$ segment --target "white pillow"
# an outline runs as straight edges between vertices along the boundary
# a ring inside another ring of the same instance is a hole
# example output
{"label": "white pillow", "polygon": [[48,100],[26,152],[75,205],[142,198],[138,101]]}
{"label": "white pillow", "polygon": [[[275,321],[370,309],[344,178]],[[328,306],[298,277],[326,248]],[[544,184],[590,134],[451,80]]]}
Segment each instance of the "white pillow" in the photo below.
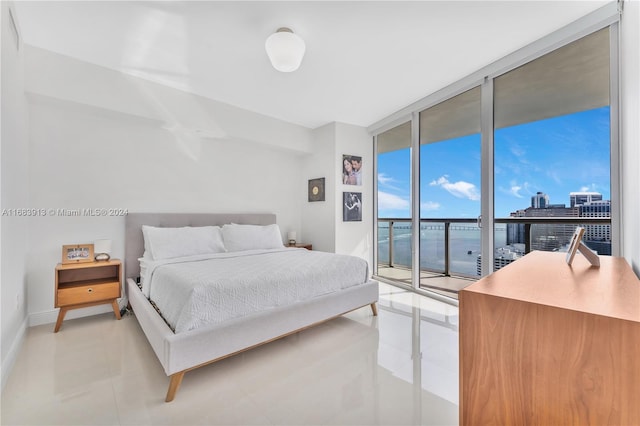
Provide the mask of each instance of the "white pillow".
{"label": "white pillow", "polygon": [[143,224],[142,229],[145,245],[145,257],[150,256],[151,259],[158,260],[202,254],[209,254],[225,252],[225,248],[222,238],[220,227],[216,226],[192,227],[168,228],[147,226]]}
{"label": "white pillow", "polygon": [[279,226],[275,224],[263,226],[253,225],[226,224],[221,228],[225,246],[228,252],[257,249],[264,249],[283,248],[282,238]]}

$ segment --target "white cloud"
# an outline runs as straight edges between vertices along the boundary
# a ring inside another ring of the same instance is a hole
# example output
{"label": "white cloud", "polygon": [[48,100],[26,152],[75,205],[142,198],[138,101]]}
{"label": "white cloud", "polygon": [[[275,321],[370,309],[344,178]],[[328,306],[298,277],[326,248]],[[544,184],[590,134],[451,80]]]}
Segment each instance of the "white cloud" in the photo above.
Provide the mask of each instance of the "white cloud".
{"label": "white cloud", "polygon": [[480,195],[478,190],[474,184],[467,182],[463,181],[459,181],[454,183],[450,182],[447,178],[449,176],[445,175],[435,180],[430,183],[430,186],[440,186],[447,191],[453,195],[459,198],[466,198],[470,200],[476,201],[480,200]]}
{"label": "white cloud", "polygon": [[[520,198],[524,198],[524,195],[523,195],[519,192],[522,191],[522,186],[518,184],[519,183],[514,180],[512,180],[509,184],[509,189],[507,192],[515,197]],[[525,186],[527,185],[525,182]]]}
{"label": "white cloud", "polygon": [[421,203],[421,210],[431,211],[434,210],[438,210],[441,206],[439,203],[430,201],[425,202]]}
{"label": "white cloud", "polygon": [[396,195],[381,191],[378,191],[378,210],[406,210],[410,209],[410,202],[406,199]]}
{"label": "white cloud", "polygon": [[394,181],[394,178],[386,175],[387,174],[381,173],[379,173],[378,176],[378,183],[381,185],[386,185]]}
{"label": "white cloud", "polygon": [[558,171],[553,170],[547,172],[547,176],[553,180],[557,185],[562,185],[563,181],[562,180],[559,176],[557,172]]}
{"label": "white cloud", "polygon": [[525,149],[524,149],[519,145],[515,144],[511,144],[509,147],[510,152],[515,156],[518,157],[524,157],[524,156],[526,153]]}
{"label": "white cloud", "polygon": [[585,185],[580,188],[580,192],[599,192],[598,185],[594,183],[593,183],[589,185]]}
{"label": "white cloud", "polygon": [[522,187],[517,185],[514,185],[510,187],[509,192],[512,195],[518,198],[524,198],[522,194],[520,194],[520,192],[522,189]]}

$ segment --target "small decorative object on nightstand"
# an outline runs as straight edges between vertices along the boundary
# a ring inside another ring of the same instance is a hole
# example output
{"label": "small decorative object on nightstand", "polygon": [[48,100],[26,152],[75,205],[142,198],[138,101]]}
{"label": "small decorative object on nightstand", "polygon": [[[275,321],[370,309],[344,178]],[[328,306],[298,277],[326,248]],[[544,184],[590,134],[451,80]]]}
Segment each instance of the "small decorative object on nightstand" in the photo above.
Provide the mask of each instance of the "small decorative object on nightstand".
{"label": "small decorative object on nightstand", "polygon": [[112,243],[110,239],[99,239],[94,242],[94,255],[95,261],[106,261],[110,259],[110,256]]}
{"label": "small decorative object on nightstand", "polygon": [[122,268],[121,261],[114,259],[105,261],[85,263],[67,264],[58,264],[55,269],[55,307],[60,308],[54,332],[58,332],[67,311],[102,304],[110,303],[117,319],[121,318],[117,299],[121,297],[121,288]]}
{"label": "small decorative object on nightstand", "polygon": [[294,246],[296,243],[296,232],[294,231],[289,231],[287,235],[288,241],[289,246]]}

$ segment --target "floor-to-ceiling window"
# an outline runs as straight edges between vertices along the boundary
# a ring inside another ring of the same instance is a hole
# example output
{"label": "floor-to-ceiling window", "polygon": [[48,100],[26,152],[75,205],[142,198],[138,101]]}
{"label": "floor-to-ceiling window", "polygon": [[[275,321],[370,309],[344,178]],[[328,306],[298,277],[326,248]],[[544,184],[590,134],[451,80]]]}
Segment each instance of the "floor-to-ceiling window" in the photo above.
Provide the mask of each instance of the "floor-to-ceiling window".
{"label": "floor-to-ceiling window", "polygon": [[462,280],[443,280],[442,276],[477,276],[477,258],[481,253],[481,234],[477,221],[481,211],[480,200],[481,159],[480,116],[480,87],[476,87],[419,112],[420,153],[420,210],[420,287],[447,296],[456,297],[457,291],[471,282]]}
{"label": "floor-to-ceiling window", "polygon": [[[450,281],[452,277],[479,277],[507,265],[532,250],[564,251],[576,225],[585,227],[585,243],[601,255],[616,253],[616,200],[617,181],[611,172],[611,163],[617,161],[617,108],[615,104],[617,83],[615,54],[617,23],[577,39],[537,55],[531,53],[532,60],[524,61],[519,56],[513,68],[500,64],[501,71],[491,70],[474,85],[470,81],[453,86],[468,87],[464,90],[441,91],[439,101],[431,99],[411,114],[413,120],[377,134],[378,217],[377,275],[455,299],[464,282]],[[418,244],[412,231],[420,224]],[[419,212],[419,219],[412,218],[412,212]],[[481,211],[492,213],[482,219]],[[420,171],[411,174],[411,165]]]}
{"label": "floor-to-ceiling window", "polygon": [[411,284],[412,249],[411,172],[411,122],[408,121],[378,135],[376,139],[377,196],[378,237],[377,250],[378,269],[377,274],[382,277],[407,284]]}
{"label": "floor-to-ceiling window", "polygon": [[[583,225],[569,219],[610,218],[611,197],[610,136],[609,64],[609,29],[605,28],[538,58],[494,79],[494,179],[495,183],[494,198],[496,223],[510,217],[511,223],[495,225],[495,239],[502,242],[495,245],[494,269],[498,269],[518,259],[530,250],[565,251],[577,225]],[[602,255],[611,255],[611,233],[609,224],[583,224],[586,229],[585,243]],[[546,218],[544,223],[528,223],[529,218]],[[567,224],[558,223],[566,219]]]}

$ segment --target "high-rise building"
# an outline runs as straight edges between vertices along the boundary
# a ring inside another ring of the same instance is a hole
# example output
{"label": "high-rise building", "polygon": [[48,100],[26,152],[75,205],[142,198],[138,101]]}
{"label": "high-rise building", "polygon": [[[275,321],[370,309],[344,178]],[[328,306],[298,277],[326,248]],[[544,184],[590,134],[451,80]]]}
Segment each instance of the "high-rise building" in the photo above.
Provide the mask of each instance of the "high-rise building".
{"label": "high-rise building", "polygon": [[[531,250],[539,250],[548,251],[557,250],[569,243],[575,229],[574,225],[542,224],[536,224],[531,227],[530,236]],[[547,199],[547,206],[544,208],[535,208],[531,207],[511,213],[510,217],[580,217],[579,207],[569,208],[562,204],[549,204]],[[507,244],[525,243],[525,224],[507,224]]]}
{"label": "high-rise building", "polygon": [[[603,225],[592,225],[585,225],[585,234],[583,238],[586,245],[600,254],[605,255],[611,255],[611,227],[609,224]],[[579,205],[580,213],[580,217],[597,218],[611,218],[611,204],[610,200],[598,200]]]}
{"label": "high-rise building", "polygon": [[[562,204],[550,204],[548,196],[542,192],[537,192],[531,199],[531,207],[510,213],[510,217],[560,217],[611,218],[611,200],[602,200],[602,194],[595,192],[570,192],[570,208]],[[530,250],[557,251],[567,247],[575,230],[575,225],[537,223],[530,226]],[[585,226],[584,244],[601,255],[611,255],[611,228],[610,224],[597,225],[589,224]],[[525,224],[515,223],[508,223],[506,227],[506,247],[496,249],[494,269],[498,269],[503,266],[514,261],[518,256],[512,258],[507,247],[519,244],[525,244]],[[502,249],[506,249],[506,253],[498,252]]]}
{"label": "high-rise building", "polygon": [[570,206],[573,207],[602,200],[602,194],[597,192],[570,192]]}
{"label": "high-rise building", "polygon": [[531,199],[531,208],[547,208],[549,205],[549,198],[547,194],[541,192],[537,192],[536,195],[532,196]]}
{"label": "high-rise building", "polygon": [[[525,232],[524,224],[514,223],[507,223],[506,228],[506,243],[507,245],[525,242]],[[510,217],[525,217],[526,211],[523,209],[515,212],[510,212]]]}
{"label": "high-rise building", "polygon": [[[558,250],[569,243],[576,227],[572,225],[552,224],[537,224],[531,227],[531,250],[553,251]],[[527,209],[526,216],[529,217],[579,217],[579,209],[567,207],[563,205],[554,205],[544,209]]]}
{"label": "high-rise building", "polygon": [[[494,272],[509,264],[515,261],[524,256],[524,244],[514,244],[512,245],[508,245],[504,247],[496,248],[494,252]],[[481,277],[481,255],[477,255],[476,261],[477,275]]]}

